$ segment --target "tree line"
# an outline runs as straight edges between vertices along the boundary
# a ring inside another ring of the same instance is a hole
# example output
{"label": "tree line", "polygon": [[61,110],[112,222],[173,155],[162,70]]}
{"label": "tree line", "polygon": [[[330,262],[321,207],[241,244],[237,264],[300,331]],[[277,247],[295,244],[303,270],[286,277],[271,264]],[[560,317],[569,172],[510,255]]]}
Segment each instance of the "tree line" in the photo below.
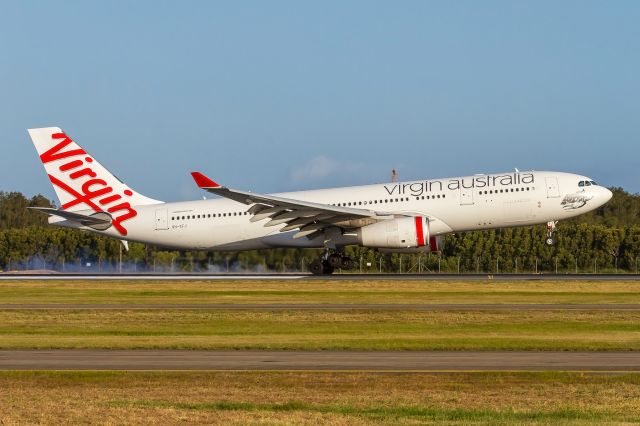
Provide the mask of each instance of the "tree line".
{"label": "tree line", "polygon": [[[614,195],[609,203],[599,209],[559,224],[556,245],[549,247],[544,242],[546,231],[544,226],[524,227],[462,233],[446,236],[444,248],[441,253],[407,254],[385,254],[363,247],[346,247],[346,254],[355,260],[356,269],[365,272],[543,272],[636,272],[640,255],[640,195],[627,193],[622,188],[612,188]],[[214,252],[166,250],[155,246],[131,243],[129,251],[123,250],[120,241],[86,232],[49,226],[45,215],[27,208],[37,206],[50,208],[54,204],[41,195],[28,198],[17,192],[0,192],[0,270],[36,269],[103,272],[116,271],[171,271],[175,272],[196,271],[277,271],[282,272],[308,270],[309,263],[321,254],[321,250],[303,249],[276,249],[239,252]]]}

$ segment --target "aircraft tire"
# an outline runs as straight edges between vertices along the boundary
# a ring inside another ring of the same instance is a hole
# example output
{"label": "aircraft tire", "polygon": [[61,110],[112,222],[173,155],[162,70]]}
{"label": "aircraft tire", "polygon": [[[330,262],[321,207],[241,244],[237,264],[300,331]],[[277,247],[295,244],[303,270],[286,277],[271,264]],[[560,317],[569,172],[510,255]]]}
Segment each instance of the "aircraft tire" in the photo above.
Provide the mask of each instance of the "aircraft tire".
{"label": "aircraft tire", "polygon": [[343,258],[337,253],[335,253],[330,255],[326,261],[328,265],[329,266],[333,269],[341,267]]}
{"label": "aircraft tire", "polygon": [[355,263],[351,258],[347,257],[342,257],[341,260],[341,268],[349,270],[354,268],[355,267]]}
{"label": "aircraft tire", "polygon": [[324,267],[322,262],[318,260],[317,260],[310,263],[309,268],[310,272],[314,275],[319,275],[323,274]]}

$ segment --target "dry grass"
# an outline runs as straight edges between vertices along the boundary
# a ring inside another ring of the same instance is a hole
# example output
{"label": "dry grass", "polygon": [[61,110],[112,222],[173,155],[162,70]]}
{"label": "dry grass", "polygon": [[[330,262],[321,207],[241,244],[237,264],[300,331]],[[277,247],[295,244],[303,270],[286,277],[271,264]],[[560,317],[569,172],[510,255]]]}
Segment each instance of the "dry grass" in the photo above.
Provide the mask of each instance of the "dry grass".
{"label": "dry grass", "polygon": [[0,299],[1,303],[167,303],[201,304],[206,303],[415,303],[640,303],[640,282],[622,280],[614,282],[590,281],[521,281],[509,282],[488,280],[484,281],[406,281],[399,280],[345,281],[298,281],[294,280],[234,281],[36,281],[0,281]]}
{"label": "dry grass", "polygon": [[530,423],[539,424],[630,423],[640,420],[640,375],[606,375],[563,373],[451,373],[445,374],[403,373],[220,372],[166,373],[100,372],[13,372],[0,374],[0,424],[164,424],[190,423],[209,424],[442,424],[497,424]]}
{"label": "dry grass", "polygon": [[415,312],[409,311],[282,311],[132,310],[37,310],[33,311],[0,311],[0,348],[118,348],[195,349],[308,349],[433,350],[640,350],[640,312],[630,311],[468,311]]}

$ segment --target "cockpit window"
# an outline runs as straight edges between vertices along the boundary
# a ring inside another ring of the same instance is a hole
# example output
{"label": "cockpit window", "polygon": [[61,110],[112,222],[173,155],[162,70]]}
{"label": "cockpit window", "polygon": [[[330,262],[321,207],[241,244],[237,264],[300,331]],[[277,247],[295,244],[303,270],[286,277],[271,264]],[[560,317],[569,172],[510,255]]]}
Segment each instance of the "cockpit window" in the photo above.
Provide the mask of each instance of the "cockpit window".
{"label": "cockpit window", "polygon": [[599,185],[594,181],[590,181],[591,184],[595,186]]}
{"label": "cockpit window", "polygon": [[584,187],[585,185],[585,181],[580,181],[578,185],[580,187]]}
{"label": "cockpit window", "polygon": [[589,181],[585,181],[585,186],[591,186],[591,182]]}

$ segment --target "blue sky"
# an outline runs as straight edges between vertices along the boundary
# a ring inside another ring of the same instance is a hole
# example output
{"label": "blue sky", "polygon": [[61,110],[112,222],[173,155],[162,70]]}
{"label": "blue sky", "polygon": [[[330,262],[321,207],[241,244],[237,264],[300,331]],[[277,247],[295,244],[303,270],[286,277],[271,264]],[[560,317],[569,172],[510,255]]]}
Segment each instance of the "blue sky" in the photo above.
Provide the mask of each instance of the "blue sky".
{"label": "blue sky", "polygon": [[55,197],[25,131],[27,127],[60,126],[116,175],[140,192],[166,201],[202,197],[188,173],[199,169],[225,185],[254,191],[269,192],[388,181],[391,168],[398,168],[402,180],[474,174],[518,169],[559,170],[586,174],[605,184],[640,192],[638,165],[640,144],[640,1],[508,1],[449,1],[197,2],[126,1],[3,2],[0,30],[0,127],[4,135],[4,155],[0,157],[0,189]]}

